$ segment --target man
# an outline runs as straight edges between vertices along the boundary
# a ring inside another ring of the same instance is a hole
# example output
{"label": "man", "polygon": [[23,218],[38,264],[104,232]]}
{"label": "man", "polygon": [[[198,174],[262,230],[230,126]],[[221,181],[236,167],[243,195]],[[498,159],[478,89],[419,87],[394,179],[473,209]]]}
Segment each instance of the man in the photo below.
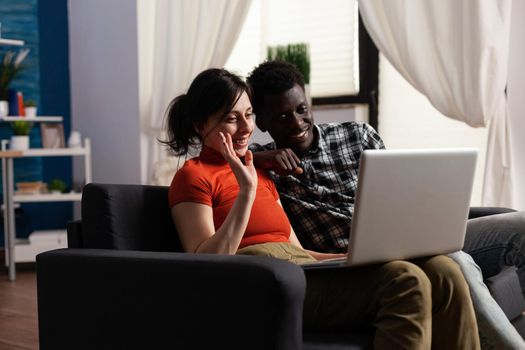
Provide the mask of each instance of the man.
{"label": "man", "polygon": [[[279,193],[282,204],[302,245],[307,249],[328,252],[346,252],[353,213],[359,166],[360,155],[366,149],[384,149],[383,141],[372,127],[364,123],[351,122],[315,125],[310,107],[305,97],[303,77],[294,66],[283,62],[272,61],[259,65],[247,79],[252,89],[254,110],[258,127],[263,131],[268,131],[275,142],[262,146],[253,144],[251,148],[255,153],[255,166],[273,170],[271,174]],[[464,251],[471,252],[489,276],[497,273],[506,265],[516,265],[519,269],[520,281],[525,288],[525,217],[523,213],[511,213],[476,219],[469,221]],[[490,295],[482,282],[483,278],[477,267],[468,255],[458,253],[451,257],[460,265],[470,286],[474,301],[481,333],[494,345],[512,347],[525,347],[522,340]]]}

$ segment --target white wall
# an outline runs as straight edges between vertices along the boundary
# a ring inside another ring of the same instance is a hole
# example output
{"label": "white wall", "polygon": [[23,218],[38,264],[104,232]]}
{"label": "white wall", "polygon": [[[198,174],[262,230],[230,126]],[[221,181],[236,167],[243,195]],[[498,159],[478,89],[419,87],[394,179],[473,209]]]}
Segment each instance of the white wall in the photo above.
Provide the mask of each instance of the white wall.
{"label": "white wall", "polygon": [[515,208],[521,210],[525,210],[525,122],[525,42],[524,38],[525,34],[525,1],[521,0],[514,0],[512,7],[512,19],[510,45],[508,92],[509,111],[511,120],[511,127],[512,145],[515,187],[514,196]]}
{"label": "white wall", "polygon": [[[138,90],[137,36],[137,1],[121,0],[69,0],[70,73],[71,83],[72,129],[80,131],[83,137],[88,137],[92,139],[93,182],[122,183],[140,183],[139,103]],[[77,166],[78,159],[75,163],[74,177],[76,181],[83,181],[83,170]]]}

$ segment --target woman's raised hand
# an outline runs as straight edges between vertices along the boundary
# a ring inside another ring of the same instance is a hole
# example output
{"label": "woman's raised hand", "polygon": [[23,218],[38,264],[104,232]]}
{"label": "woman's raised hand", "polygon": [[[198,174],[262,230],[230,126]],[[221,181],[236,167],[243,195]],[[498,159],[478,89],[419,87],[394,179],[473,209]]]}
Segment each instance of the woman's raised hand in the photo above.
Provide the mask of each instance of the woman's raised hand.
{"label": "woman's raised hand", "polygon": [[222,140],[221,147],[222,155],[229,164],[239,184],[241,191],[243,190],[255,193],[258,179],[256,170],[253,163],[253,156],[252,152],[248,150],[245,155],[245,164],[243,164],[237,155],[234,149],[231,135],[227,133],[219,132],[219,134]]}

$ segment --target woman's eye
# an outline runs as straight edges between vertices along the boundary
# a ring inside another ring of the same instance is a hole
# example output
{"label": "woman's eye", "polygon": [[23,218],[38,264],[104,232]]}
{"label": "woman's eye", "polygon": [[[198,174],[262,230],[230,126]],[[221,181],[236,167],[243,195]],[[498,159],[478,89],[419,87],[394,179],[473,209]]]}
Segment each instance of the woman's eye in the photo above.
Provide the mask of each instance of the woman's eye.
{"label": "woman's eye", "polygon": [[253,112],[248,112],[250,113],[247,113],[245,117],[248,119],[250,119],[256,116],[255,115]]}
{"label": "woman's eye", "polygon": [[226,122],[231,123],[238,121],[236,120],[238,119],[234,116],[230,116],[226,118]]}
{"label": "woman's eye", "polygon": [[286,119],[287,117],[287,115],[285,114],[281,114],[279,117],[279,119]]}

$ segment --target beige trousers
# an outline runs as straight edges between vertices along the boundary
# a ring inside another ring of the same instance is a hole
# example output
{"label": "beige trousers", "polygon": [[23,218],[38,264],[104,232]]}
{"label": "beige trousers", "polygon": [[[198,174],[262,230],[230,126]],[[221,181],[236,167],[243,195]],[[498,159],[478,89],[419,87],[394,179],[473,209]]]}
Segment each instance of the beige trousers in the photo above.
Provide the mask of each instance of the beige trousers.
{"label": "beige trousers", "polygon": [[[343,331],[347,329],[354,329],[374,327],[375,331],[374,345],[376,349],[480,349],[477,325],[468,286],[457,264],[444,255],[405,261],[394,261],[386,263],[366,266],[320,270],[305,270],[307,288],[304,302],[303,321],[305,330],[326,331]],[[267,243],[245,247],[239,250],[236,254],[261,255],[282,259],[297,263],[312,261],[312,257],[299,248],[287,243]]]}

